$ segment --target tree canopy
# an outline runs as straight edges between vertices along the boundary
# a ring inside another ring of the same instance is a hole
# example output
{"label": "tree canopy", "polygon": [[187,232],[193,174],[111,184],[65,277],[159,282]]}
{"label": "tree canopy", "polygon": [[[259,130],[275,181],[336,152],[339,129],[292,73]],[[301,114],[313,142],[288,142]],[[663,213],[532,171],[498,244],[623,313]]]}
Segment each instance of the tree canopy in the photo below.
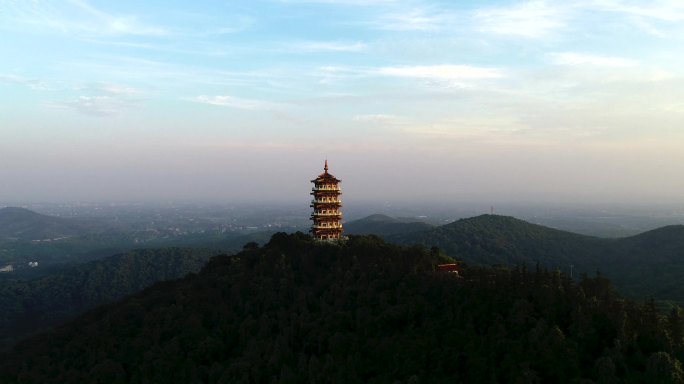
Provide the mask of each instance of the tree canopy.
{"label": "tree canopy", "polygon": [[653,302],[636,303],[619,296],[605,276],[583,277],[576,283],[560,272],[537,267],[498,268],[468,267],[461,278],[434,270],[444,255],[426,248],[390,245],[373,236],[353,236],[345,243],[320,243],[303,234],[277,234],[263,248],[251,244],[236,255],[214,257],[201,272],[176,281],[159,283],[116,304],[96,309],[58,330],[26,341],[0,359],[0,382],[39,383],[88,382],[125,383],[175,382],[190,383],[332,383],[450,383],[454,382],[529,383],[682,382],[681,360],[684,356],[682,313],[678,308],[661,317]]}

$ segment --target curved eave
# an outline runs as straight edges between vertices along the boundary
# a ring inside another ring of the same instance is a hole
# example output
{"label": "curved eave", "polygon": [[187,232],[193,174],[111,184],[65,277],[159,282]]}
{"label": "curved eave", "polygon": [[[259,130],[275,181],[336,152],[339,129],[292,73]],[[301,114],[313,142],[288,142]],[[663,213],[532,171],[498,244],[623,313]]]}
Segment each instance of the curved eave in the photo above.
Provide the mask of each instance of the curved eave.
{"label": "curved eave", "polygon": [[321,174],[315,179],[310,181],[313,183],[329,182],[338,183],[342,181],[330,174]]}

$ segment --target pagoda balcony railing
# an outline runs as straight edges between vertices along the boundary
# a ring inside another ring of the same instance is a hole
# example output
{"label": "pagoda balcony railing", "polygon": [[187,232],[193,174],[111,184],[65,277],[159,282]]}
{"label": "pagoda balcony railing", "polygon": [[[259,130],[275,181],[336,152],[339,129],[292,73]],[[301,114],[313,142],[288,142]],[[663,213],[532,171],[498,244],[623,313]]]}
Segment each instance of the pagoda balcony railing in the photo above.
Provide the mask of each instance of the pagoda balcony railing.
{"label": "pagoda balcony railing", "polygon": [[343,202],[339,199],[333,199],[321,200],[315,199],[310,202],[313,204],[340,204]]}
{"label": "pagoda balcony railing", "polygon": [[322,225],[313,225],[312,228],[317,229],[341,229],[344,227],[340,224],[338,225],[330,225],[326,226]]}
{"label": "pagoda balcony railing", "polygon": [[340,212],[313,212],[313,214],[311,215],[318,216],[342,216],[342,213]]}
{"label": "pagoda balcony railing", "polygon": [[312,188],[312,191],[316,192],[317,191],[340,191],[342,190],[338,187],[316,187]]}

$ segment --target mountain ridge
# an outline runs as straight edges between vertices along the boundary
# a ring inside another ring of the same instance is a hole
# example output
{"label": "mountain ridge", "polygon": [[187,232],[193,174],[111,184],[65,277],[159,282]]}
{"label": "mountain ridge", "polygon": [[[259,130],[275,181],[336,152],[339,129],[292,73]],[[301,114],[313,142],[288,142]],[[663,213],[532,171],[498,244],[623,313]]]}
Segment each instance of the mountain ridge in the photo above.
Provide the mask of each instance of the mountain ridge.
{"label": "mountain ridge", "polygon": [[82,233],[87,227],[81,222],[77,220],[45,215],[24,208],[16,207],[6,207],[0,209],[0,241],[27,241],[48,239],[52,238],[76,235]]}
{"label": "mountain ridge", "polygon": [[[426,231],[404,235],[400,234],[387,237],[388,241],[404,244],[414,243],[441,248],[451,256],[476,264],[533,264],[540,263],[548,267],[555,267],[558,263],[572,261],[571,254],[586,252],[586,246],[598,246],[610,240],[565,231],[527,222],[510,216],[488,215],[481,215],[474,217],[461,219]],[[558,249],[562,251],[549,257],[549,249]]]}
{"label": "mountain ridge", "polygon": [[387,241],[403,245],[418,244],[429,247],[438,247],[451,256],[473,265],[503,265],[512,266],[525,264],[531,266],[538,264],[544,267],[575,274],[601,272],[608,276],[622,293],[630,297],[639,298],[656,297],[663,300],[673,300],[684,304],[684,287],[676,283],[684,277],[684,225],[674,225],[663,227],[635,235],[621,238],[602,238],[578,234],[531,223],[513,217],[493,215],[482,215],[456,221],[427,231],[383,236]]}
{"label": "mountain ridge", "polygon": [[653,306],[637,304],[617,296],[606,279],[599,276],[574,282],[558,272],[520,268],[513,269],[467,268],[462,279],[435,271],[436,253],[422,247],[403,247],[385,243],[376,236],[350,236],[346,243],[320,243],[306,235],[277,233],[263,248],[251,247],[236,255],[215,257],[196,275],[157,284],[122,301],[95,309],[54,331],[21,343],[9,353],[0,355],[0,381],[30,383],[96,382],[119,383],[165,382],[243,383],[260,382],[374,382],[669,382],[661,379],[681,374],[682,339],[670,336],[684,333],[680,312],[673,312],[667,320],[658,316]]}

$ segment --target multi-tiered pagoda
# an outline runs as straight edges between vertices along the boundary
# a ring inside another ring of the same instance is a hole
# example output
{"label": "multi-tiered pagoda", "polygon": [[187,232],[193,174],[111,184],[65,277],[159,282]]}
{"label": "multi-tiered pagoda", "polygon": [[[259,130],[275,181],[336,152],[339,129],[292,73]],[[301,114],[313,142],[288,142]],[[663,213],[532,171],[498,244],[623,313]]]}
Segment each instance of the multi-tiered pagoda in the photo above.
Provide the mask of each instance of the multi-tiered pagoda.
{"label": "multi-tiered pagoda", "polygon": [[314,238],[322,240],[336,240],[342,238],[343,227],[341,223],[342,215],[340,211],[341,203],[340,197],[341,193],[339,185],[341,181],[328,172],[328,165],[326,158],[324,169],[324,173],[320,174],[317,178],[311,181],[314,185],[311,194],[313,198],[311,205],[313,212],[311,218],[313,222],[311,231]]}

